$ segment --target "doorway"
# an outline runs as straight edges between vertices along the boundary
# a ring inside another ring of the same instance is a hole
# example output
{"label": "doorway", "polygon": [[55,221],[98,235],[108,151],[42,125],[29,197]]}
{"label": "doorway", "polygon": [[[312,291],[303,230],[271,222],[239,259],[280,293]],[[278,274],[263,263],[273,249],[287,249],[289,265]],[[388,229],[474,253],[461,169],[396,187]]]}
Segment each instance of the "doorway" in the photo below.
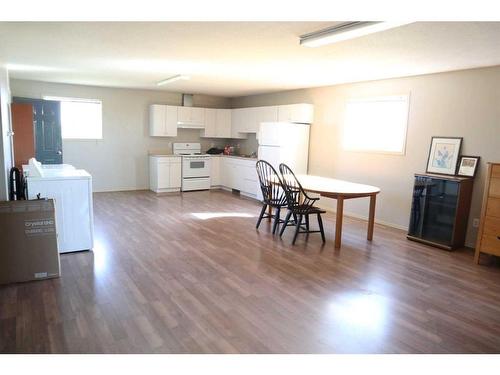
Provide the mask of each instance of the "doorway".
{"label": "doorway", "polygon": [[34,156],[37,160],[43,164],[62,164],[63,159],[62,146],[60,106],[60,102],[56,101],[38,99],[14,97],[11,110],[12,114],[12,122],[14,134],[14,146],[15,164],[26,164],[30,158]]}

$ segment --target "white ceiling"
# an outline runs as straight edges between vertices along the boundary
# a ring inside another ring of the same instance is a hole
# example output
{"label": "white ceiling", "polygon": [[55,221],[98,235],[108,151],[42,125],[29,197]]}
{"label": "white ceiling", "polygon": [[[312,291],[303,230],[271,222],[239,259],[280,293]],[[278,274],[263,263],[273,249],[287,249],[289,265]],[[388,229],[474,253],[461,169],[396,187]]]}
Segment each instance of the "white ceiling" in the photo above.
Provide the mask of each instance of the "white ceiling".
{"label": "white ceiling", "polygon": [[[308,48],[299,45],[298,37],[302,34],[318,30],[332,25],[337,22],[244,22],[224,23],[220,22],[70,23],[14,23],[0,22],[0,61],[9,65],[12,78],[104,86],[155,89],[181,92],[211,94],[231,97],[282,90],[415,75],[486,66],[500,65],[500,22],[473,22],[415,23],[352,40],[317,48]],[[159,87],[154,83],[178,73],[192,76],[190,81],[180,81]]]}

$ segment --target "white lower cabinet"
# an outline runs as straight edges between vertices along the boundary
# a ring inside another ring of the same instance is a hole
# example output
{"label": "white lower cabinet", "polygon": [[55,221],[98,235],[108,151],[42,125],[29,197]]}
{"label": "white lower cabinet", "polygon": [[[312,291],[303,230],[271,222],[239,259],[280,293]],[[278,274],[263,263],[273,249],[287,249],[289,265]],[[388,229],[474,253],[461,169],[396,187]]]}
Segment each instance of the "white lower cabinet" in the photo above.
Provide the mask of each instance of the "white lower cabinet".
{"label": "white lower cabinet", "polygon": [[[238,190],[245,195],[257,198],[258,196],[258,179],[256,171],[256,160],[223,156],[211,158],[213,159],[219,159],[219,185],[226,188]],[[212,183],[212,187],[217,184]]]}
{"label": "white lower cabinet", "polygon": [[222,185],[221,180],[221,163],[223,159],[222,157],[218,156],[213,156],[215,157],[211,157],[211,162],[210,160],[211,165],[210,176],[211,182],[211,186],[218,186]]}
{"label": "white lower cabinet", "polygon": [[230,158],[225,157],[221,157],[220,170],[220,179],[221,185],[225,187],[230,189],[234,188],[234,183],[235,177],[234,179],[235,171],[235,164],[231,162]]}
{"label": "white lower cabinet", "polygon": [[258,178],[254,161],[253,164],[249,164],[242,166],[241,170],[242,178],[243,182],[240,191],[241,191],[252,196],[257,196],[257,188],[256,190]]}
{"label": "white lower cabinet", "polygon": [[182,180],[182,168],[181,157],[177,156],[155,156],[151,155],[149,159],[150,185],[150,189],[156,193],[180,191]]}

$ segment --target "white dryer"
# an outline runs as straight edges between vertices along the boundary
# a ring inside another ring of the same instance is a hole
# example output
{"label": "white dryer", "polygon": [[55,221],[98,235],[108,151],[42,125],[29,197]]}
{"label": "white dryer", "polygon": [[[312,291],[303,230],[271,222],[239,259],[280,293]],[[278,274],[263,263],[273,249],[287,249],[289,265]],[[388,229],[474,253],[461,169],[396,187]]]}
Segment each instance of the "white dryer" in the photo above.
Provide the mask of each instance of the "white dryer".
{"label": "white dryer", "polygon": [[58,247],[60,253],[88,250],[93,249],[93,211],[92,188],[92,176],[84,170],[76,169],[70,165],[48,166],[43,165],[38,176],[30,175],[29,167],[24,169],[27,186],[28,199],[51,198],[55,200],[56,225],[58,236]]}

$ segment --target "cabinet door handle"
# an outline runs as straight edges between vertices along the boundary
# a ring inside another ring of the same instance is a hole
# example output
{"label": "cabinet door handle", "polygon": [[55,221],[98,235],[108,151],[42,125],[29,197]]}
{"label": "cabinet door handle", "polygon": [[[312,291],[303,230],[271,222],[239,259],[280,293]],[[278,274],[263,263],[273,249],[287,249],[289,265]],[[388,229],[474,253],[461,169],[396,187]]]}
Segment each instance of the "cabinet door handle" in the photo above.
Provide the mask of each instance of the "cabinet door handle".
{"label": "cabinet door handle", "polygon": [[497,236],[497,239],[500,240],[500,236]]}

